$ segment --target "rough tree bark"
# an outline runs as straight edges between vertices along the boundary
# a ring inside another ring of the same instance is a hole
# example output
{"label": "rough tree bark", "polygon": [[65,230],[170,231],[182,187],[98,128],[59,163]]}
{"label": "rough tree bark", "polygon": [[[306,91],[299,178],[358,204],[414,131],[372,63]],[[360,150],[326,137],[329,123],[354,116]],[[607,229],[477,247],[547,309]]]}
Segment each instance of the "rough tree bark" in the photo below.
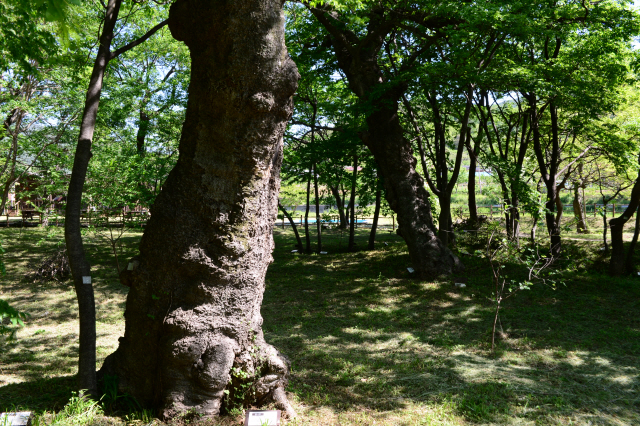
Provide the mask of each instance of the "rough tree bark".
{"label": "rough tree bark", "polygon": [[[276,215],[283,132],[292,111],[292,99],[299,75],[285,48],[282,3],[278,0],[179,0],[171,6],[169,24],[173,36],[189,47],[192,63],[188,106],[180,144],[179,159],[152,208],[152,215],[140,245],[140,254],[121,275],[121,281],[131,286],[125,310],[126,328],[118,349],[105,360],[102,373],[118,375],[120,390],[128,393],[144,404],[159,407],[166,418],[183,411],[190,410],[206,415],[216,415],[234,401],[256,405],[272,399],[282,409],[293,413],[284,393],[288,374],[287,360],[263,339],[260,310],[265,284],[264,278],[273,247],[272,230]],[[241,383],[251,383],[250,392],[241,392]]]}

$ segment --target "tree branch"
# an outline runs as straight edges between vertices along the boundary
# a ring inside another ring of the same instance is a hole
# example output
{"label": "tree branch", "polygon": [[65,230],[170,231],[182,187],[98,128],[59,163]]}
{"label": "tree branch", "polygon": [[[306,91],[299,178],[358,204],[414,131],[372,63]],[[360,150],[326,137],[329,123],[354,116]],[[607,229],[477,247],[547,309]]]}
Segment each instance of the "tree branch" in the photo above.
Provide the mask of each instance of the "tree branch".
{"label": "tree branch", "polygon": [[121,54],[144,42],[145,41],[163,27],[168,24],[168,18],[151,29],[145,34],[141,37],[126,45],[110,53],[109,58],[110,60],[115,58]]}

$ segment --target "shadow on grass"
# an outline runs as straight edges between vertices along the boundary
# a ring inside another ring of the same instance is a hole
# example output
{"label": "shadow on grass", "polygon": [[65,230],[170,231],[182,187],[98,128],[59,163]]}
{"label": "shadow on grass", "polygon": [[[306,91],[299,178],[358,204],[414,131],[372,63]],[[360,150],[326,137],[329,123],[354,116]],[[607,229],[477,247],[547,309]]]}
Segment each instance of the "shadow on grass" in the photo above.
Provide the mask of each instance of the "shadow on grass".
{"label": "shadow on grass", "polygon": [[[493,314],[488,266],[483,259],[465,256],[466,271],[455,278],[466,282],[466,289],[455,289],[452,278],[430,282],[413,279],[407,269],[411,265],[404,243],[394,234],[384,231],[378,234],[376,250],[346,253],[346,236],[332,230],[325,233],[323,249],[327,255],[304,255],[291,253],[295,241],[289,233],[276,231],[275,263],[269,269],[262,311],[266,339],[293,360],[290,390],[299,406],[353,413],[384,413],[388,410],[406,410],[418,415],[425,406],[437,407],[471,423],[507,423],[515,419],[550,424],[582,423],[611,424],[640,424],[640,319],[640,285],[633,279],[612,279],[600,274],[578,272],[567,285],[554,291],[542,286],[522,293],[504,303],[496,356],[489,352]],[[50,301],[41,287],[13,283],[14,299],[33,307],[33,326],[29,336],[0,356],[1,368],[14,369],[26,382],[0,386],[0,409],[59,410],[67,402],[76,381],[68,374],[75,368],[76,346],[72,330],[61,336],[38,331],[75,316],[75,294],[57,283],[49,288],[60,294],[58,301]],[[126,293],[113,278],[110,252],[100,249],[95,268],[103,276],[96,279],[96,293],[104,297],[105,306],[98,306],[109,324],[120,321],[123,301],[114,296]],[[357,248],[367,247],[368,231],[358,229]],[[124,259],[137,243],[133,237],[128,240]],[[59,348],[47,358],[42,348]],[[47,303],[61,305],[54,313]],[[46,374],[56,374],[59,378],[39,378]],[[404,418],[393,424],[411,424]]]}
{"label": "shadow on grass", "polygon": [[465,257],[467,289],[455,290],[451,281],[424,282],[412,279],[405,268],[410,265],[404,244],[396,236],[386,234],[388,245],[379,245],[376,251],[335,254],[303,255],[290,253],[288,234],[276,234],[275,260],[267,275],[268,282],[262,309],[266,339],[293,360],[291,390],[304,406],[329,406],[335,410],[354,409],[390,410],[416,404],[447,403],[455,413],[472,422],[502,422],[509,418],[543,419],[588,417],[606,425],[616,416],[632,423],[640,422],[639,374],[640,370],[640,324],[634,312],[640,312],[640,285],[634,280],[616,280],[584,274],[555,291],[545,287],[535,288],[509,299],[501,316],[502,328],[496,357],[489,352],[493,307],[490,301],[490,268],[479,259]]}
{"label": "shadow on grass", "polygon": [[76,390],[77,382],[75,376],[59,376],[50,378],[41,378],[36,380],[19,383],[8,384],[0,387],[0,410],[5,411],[13,411],[17,410],[41,412],[46,411],[60,411],[68,401],[72,391]]}

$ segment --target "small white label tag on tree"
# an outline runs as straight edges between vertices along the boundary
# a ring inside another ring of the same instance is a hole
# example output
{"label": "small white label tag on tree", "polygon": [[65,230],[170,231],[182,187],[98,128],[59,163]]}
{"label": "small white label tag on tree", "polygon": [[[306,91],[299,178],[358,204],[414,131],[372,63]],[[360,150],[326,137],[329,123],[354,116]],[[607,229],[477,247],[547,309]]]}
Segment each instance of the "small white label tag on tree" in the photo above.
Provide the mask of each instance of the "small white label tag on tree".
{"label": "small white label tag on tree", "polygon": [[83,276],[82,279],[83,284],[91,284],[91,276]]}
{"label": "small white label tag on tree", "polygon": [[247,411],[244,426],[280,426],[280,410],[250,410],[252,411]]}
{"label": "small white label tag on tree", "polygon": [[133,262],[129,262],[127,268],[128,271],[132,271],[134,270],[134,266]]}
{"label": "small white label tag on tree", "polygon": [[413,273],[415,272],[414,268],[410,267],[407,268],[407,269],[409,273]]}

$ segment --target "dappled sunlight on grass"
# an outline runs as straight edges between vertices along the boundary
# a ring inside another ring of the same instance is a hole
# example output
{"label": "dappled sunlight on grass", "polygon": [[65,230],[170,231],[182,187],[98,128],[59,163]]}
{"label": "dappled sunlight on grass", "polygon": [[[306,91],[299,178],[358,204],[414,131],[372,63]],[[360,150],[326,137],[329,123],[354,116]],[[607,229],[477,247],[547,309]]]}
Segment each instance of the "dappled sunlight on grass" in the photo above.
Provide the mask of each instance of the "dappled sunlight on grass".
{"label": "dappled sunlight on grass", "polygon": [[[407,405],[435,408],[448,405],[449,422],[477,422],[558,424],[584,418],[607,424],[609,418],[625,416],[627,424],[640,423],[638,394],[640,365],[637,355],[632,356],[619,345],[631,345],[624,336],[633,333],[633,327],[618,328],[624,319],[615,317],[611,303],[625,301],[627,312],[638,304],[624,294],[627,289],[608,282],[608,288],[598,286],[598,277],[588,276],[555,291],[537,287],[506,302],[501,316],[496,357],[490,353],[490,329],[494,313],[490,299],[490,268],[480,259],[468,262],[471,275],[466,277],[467,289],[454,289],[455,280],[426,283],[413,280],[406,272],[406,254],[402,245],[397,243],[366,257],[362,252],[322,257],[297,255],[292,260],[289,253],[276,251],[276,261],[268,273],[270,284],[263,306],[267,339],[291,358],[293,363],[292,392],[311,420],[324,416],[335,417],[315,408],[329,406],[340,412],[353,413],[364,410],[389,413],[405,409]],[[317,271],[322,260],[326,260],[325,273]],[[637,284],[630,284],[635,294],[639,291]],[[604,331],[616,329],[615,337]],[[306,278],[313,275],[312,288]],[[286,313],[276,313],[285,306]],[[604,346],[606,336],[612,340]],[[296,335],[287,334],[293,328]]]}
{"label": "dappled sunlight on grass", "polygon": [[[32,282],[23,278],[26,272],[36,267],[62,244],[62,230],[51,230],[48,236],[39,228],[30,228],[22,231],[15,229],[0,230],[3,245],[7,251],[4,257],[7,273],[0,288],[0,298],[6,299],[15,307],[29,314],[24,326],[17,331],[17,341],[1,343],[0,360],[0,410],[7,409],[13,406],[47,410],[60,409],[66,402],[75,386],[78,358],[78,312],[75,291],[70,281]],[[124,331],[123,310],[127,289],[119,284],[110,248],[89,236],[85,238],[87,251],[91,265],[96,302],[97,368],[101,365],[105,357],[117,347],[117,339]],[[125,234],[121,254],[123,258],[131,256],[139,241],[140,233]],[[45,383],[59,383],[64,387],[54,389]],[[68,379],[57,381],[60,376]]]}
{"label": "dappled sunlight on grass", "polygon": [[[484,259],[464,255],[466,271],[450,278],[427,282],[413,278],[406,268],[411,264],[404,244],[396,234],[380,232],[375,251],[346,252],[345,235],[325,239],[326,256],[290,253],[294,238],[286,231],[276,230],[275,263],[269,268],[262,312],[266,340],[291,359],[292,371],[288,393],[300,417],[291,425],[463,425],[480,424],[547,425],[586,424],[623,425],[640,424],[640,318],[640,283],[633,279],[614,279],[583,268],[557,290],[539,286],[506,300],[501,311],[495,355],[489,350],[494,309],[491,299],[490,269]],[[15,343],[5,344],[0,354],[0,410],[6,404],[41,410],[59,409],[69,399],[77,366],[77,310],[74,292],[69,282],[38,284],[25,282],[20,275],[28,263],[40,259],[56,247],[55,241],[46,241],[31,252],[27,237],[17,238],[17,229],[4,236],[9,273],[0,295],[32,314]],[[114,350],[124,327],[123,310],[127,289],[119,284],[109,248],[90,241],[87,245],[94,271],[98,322],[98,363]],[[599,263],[597,244],[581,241],[566,250],[582,260]],[[121,258],[126,259],[134,254],[140,235],[126,235]],[[367,230],[359,229],[356,247],[366,247]],[[506,266],[515,277],[522,273],[517,264]],[[466,288],[455,288],[454,282],[466,282]],[[27,251],[31,260],[21,260]]]}

